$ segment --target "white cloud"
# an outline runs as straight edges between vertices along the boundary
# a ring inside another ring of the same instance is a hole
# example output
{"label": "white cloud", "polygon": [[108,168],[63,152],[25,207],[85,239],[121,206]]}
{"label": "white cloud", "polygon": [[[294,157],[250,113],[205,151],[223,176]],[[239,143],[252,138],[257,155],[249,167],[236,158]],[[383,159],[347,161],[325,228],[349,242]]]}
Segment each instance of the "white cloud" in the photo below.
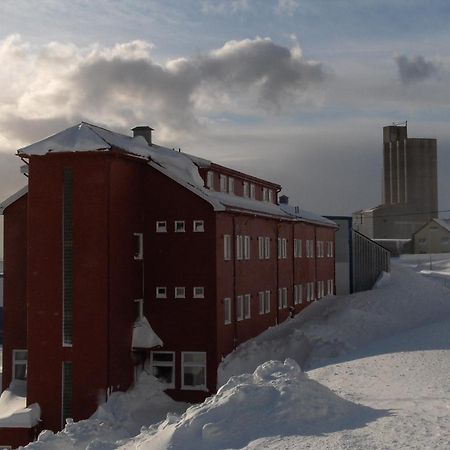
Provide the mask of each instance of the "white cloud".
{"label": "white cloud", "polygon": [[203,14],[210,15],[208,14],[216,15],[231,14],[243,12],[250,10],[250,4],[251,0],[203,0],[201,6],[201,10]]}

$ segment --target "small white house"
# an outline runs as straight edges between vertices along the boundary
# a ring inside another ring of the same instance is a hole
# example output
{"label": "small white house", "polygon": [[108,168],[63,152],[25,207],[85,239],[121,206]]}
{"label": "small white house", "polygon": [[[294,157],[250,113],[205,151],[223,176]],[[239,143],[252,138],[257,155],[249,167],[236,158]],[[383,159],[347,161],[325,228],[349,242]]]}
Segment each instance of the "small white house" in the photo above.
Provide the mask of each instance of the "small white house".
{"label": "small white house", "polygon": [[446,253],[450,252],[450,219],[442,219],[434,218],[417,231],[413,236],[414,253]]}

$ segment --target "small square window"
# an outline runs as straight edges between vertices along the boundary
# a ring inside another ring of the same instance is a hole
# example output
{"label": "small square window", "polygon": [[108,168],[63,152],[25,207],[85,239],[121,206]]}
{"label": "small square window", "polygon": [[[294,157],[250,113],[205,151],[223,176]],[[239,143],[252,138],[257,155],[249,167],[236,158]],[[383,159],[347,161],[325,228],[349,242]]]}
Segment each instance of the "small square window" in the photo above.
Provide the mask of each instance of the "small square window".
{"label": "small square window", "polygon": [[185,221],[184,221],[178,220],[180,221],[175,221],[175,232],[185,232]]}
{"label": "small square window", "polygon": [[167,298],[167,288],[165,287],[156,287],[156,298]]}
{"label": "small square window", "polygon": [[194,287],[193,290],[193,297],[196,298],[204,298],[204,287]]}
{"label": "small square window", "polygon": [[156,224],[156,232],[158,233],[162,233],[167,232],[167,222],[165,221],[157,221]]}
{"label": "small square window", "polygon": [[205,231],[204,226],[204,221],[202,220],[194,220],[193,225],[193,231],[196,232],[203,232]]}
{"label": "small square window", "polygon": [[175,287],[175,298],[185,298],[185,287]]}

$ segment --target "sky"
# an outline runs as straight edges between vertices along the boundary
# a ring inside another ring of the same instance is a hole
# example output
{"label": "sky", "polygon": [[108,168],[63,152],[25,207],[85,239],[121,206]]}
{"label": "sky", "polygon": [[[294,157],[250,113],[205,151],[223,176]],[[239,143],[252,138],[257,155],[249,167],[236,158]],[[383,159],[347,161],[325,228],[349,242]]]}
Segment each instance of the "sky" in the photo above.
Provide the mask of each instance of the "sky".
{"label": "sky", "polygon": [[0,199],[4,199],[25,184],[16,150],[84,120],[128,135],[135,125],[152,125],[155,142],[185,151],[281,184],[292,203],[321,214],[348,215],[357,210],[381,204],[382,126],[408,121],[408,136],[438,138],[439,210],[450,210],[450,45],[450,3],[446,0],[157,0],[1,0],[0,5]]}

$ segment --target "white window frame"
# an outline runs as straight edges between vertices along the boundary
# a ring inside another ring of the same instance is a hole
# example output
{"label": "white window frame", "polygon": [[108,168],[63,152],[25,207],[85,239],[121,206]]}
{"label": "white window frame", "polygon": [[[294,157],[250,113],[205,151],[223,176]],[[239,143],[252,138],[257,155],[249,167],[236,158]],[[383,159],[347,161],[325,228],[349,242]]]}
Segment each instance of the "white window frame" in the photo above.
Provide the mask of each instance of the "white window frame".
{"label": "white window frame", "polygon": [[[191,351],[187,352],[181,352],[181,389],[186,390],[198,390],[207,391],[207,357],[206,352],[196,352]],[[185,367],[200,367],[204,368],[204,384],[195,386],[185,385],[184,382],[184,371]],[[185,363],[185,354],[204,354],[204,363],[191,363],[193,362]]]}
{"label": "white window frame", "polygon": [[203,232],[205,231],[204,220],[196,219],[197,220],[193,220],[193,232]]}
{"label": "white window frame", "polygon": [[193,287],[193,298],[202,299],[205,297],[204,294],[204,287],[202,286],[197,286]]}
{"label": "white window frame", "polygon": [[238,321],[242,321],[244,318],[244,296],[242,295],[238,295],[237,298],[237,303],[236,308],[237,306],[236,316],[236,320]]}
{"label": "white window frame", "polygon": [[214,191],[214,172],[212,171],[208,171],[207,174],[207,186],[210,190]]}
{"label": "white window frame", "polygon": [[[175,352],[171,351],[151,351],[150,356],[150,366],[152,370],[152,374],[153,374],[153,367],[159,366],[160,367],[171,367],[172,369],[172,382],[170,383],[165,383],[163,384],[169,388],[175,388],[176,365],[175,358]],[[171,354],[172,356],[172,360],[171,362],[167,361],[158,361],[157,364],[154,364],[154,355],[156,354]],[[156,375],[152,375],[154,376],[156,377]]]}
{"label": "white window frame", "polygon": [[226,193],[227,191],[227,176],[223,174],[220,174],[220,192],[222,192]]}
{"label": "white window frame", "polygon": [[251,183],[250,186],[250,198],[254,200],[256,199],[256,187],[254,183]]}
{"label": "white window frame", "polygon": [[264,309],[265,301],[265,295],[264,291],[260,291],[258,294],[259,306],[259,315],[261,315],[265,314],[265,307]]}
{"label": "white window frame", "polygon": [[294,285],[294,305],[302,304],[303,302],[303,285],[301,284],[297,284],[299,285]]}
{"label": "white window frame", "polygon": [[174,223],[174,232],[178,233],[185,232],[186,232],[185,221],[183,220],[175,220]]}
{"label": "white window frame", "polygon": [[301,258],[302,256],[302,240],[300,239],[294,239],[294,258]]}
{"label": "white window frame", "polygon": [[228,177],[228,193],[230,194],[234,194],[234,178],[232,177]]}
{"label": "white window frame", "polygon": [[[12,380],[21,380],[23,379],[16,378],[16,366],[20,365],[21,366],[25,366],[25,379],[23,380],[27,380],[28,361],[28,350],[26,349],[13,349],[12,354]],[[21,358],[21,359],[17,358],[17,354],[20,352],[24,352],[27,354],[27,358],[25,359]]]}
{"label": "white window frame", "polygon": [[250,319],[251,317],[251,294],[245,294],[244,297],[244,319]]}
{"label": "white window frame", "polygon": [[156,221],[156,233],[166,233],[167,231],[167,221]]}
{"label": "white window frame", "polygon": [[231,298],[227,297],[224,299],[223,305],[224,303],[224,324],[227,325],[232,323],[231,318]]}
{"label": "white window frame", "polygon": [[186,298],[186,288],[183,286],[176,286],[174,289],[174,298],[182,298],[182,299]]}
{"label": "white window frame", "polygon": [[264,187],[263,188],[263,201],[267,202],[268,200],[268,188]]}
{"label": "white window frame", "polygon": [[137,250],[133,256],[134,260],[143,260],[144,247],[143,246],[143,233],[133,233],[133,236],[137,238],[137,242],[138,246]]}
{"label": "white window frame", "polygon": [[243,259],[248,260],[250,260],[251,256],[251,243],[250,236],[246,235],[244,237],[244,246]]}
{"label": "white window frame", "polygon": [[167,297],[167,287],[165,286],[157,286],[155,290],[155,295],[157,299],[166,299]]}
{"label": "white window frame", "polygon": [[268,189],[268,201],[269,203],[273,203],[273,191],[272,189]]}
{"label": "white window frame", "polygon": [[270,290],[266,290],[265,292],[264,299],[264,309],[265,313],[270,313]]}
{"label": "white window frame", "polygon": [[243,236],[241,235],[236,235],[236,260],[242,260],[244,256],[243,241]]}
{"label": "white window frame", "polygon": [[265,251],[264,253],[265,247],[264,242],[264,238],[263,236],[259,236],[258,239],[258,257],[260,260],[264,259],[265,255]]}
{"label": "white window frame", "polygon": [[287,240],[286,238],[282,238],[282,259],[287,259]]}
{"label": "white window frame", "polygon": [[243,197],[248,198],[250,198],[250,186],[249,182],[245,181],[243,181]]}
{"label": "white window frame", "polygon": [[265,237],[264,248],[265,255],[265,259],[270,259],[270,237]]}
{"label": "white window frame", "polygon": [[224,260],[227,261],[231,260],[231,235],[224,234],[226,235],[222,236],[224,237]]}

